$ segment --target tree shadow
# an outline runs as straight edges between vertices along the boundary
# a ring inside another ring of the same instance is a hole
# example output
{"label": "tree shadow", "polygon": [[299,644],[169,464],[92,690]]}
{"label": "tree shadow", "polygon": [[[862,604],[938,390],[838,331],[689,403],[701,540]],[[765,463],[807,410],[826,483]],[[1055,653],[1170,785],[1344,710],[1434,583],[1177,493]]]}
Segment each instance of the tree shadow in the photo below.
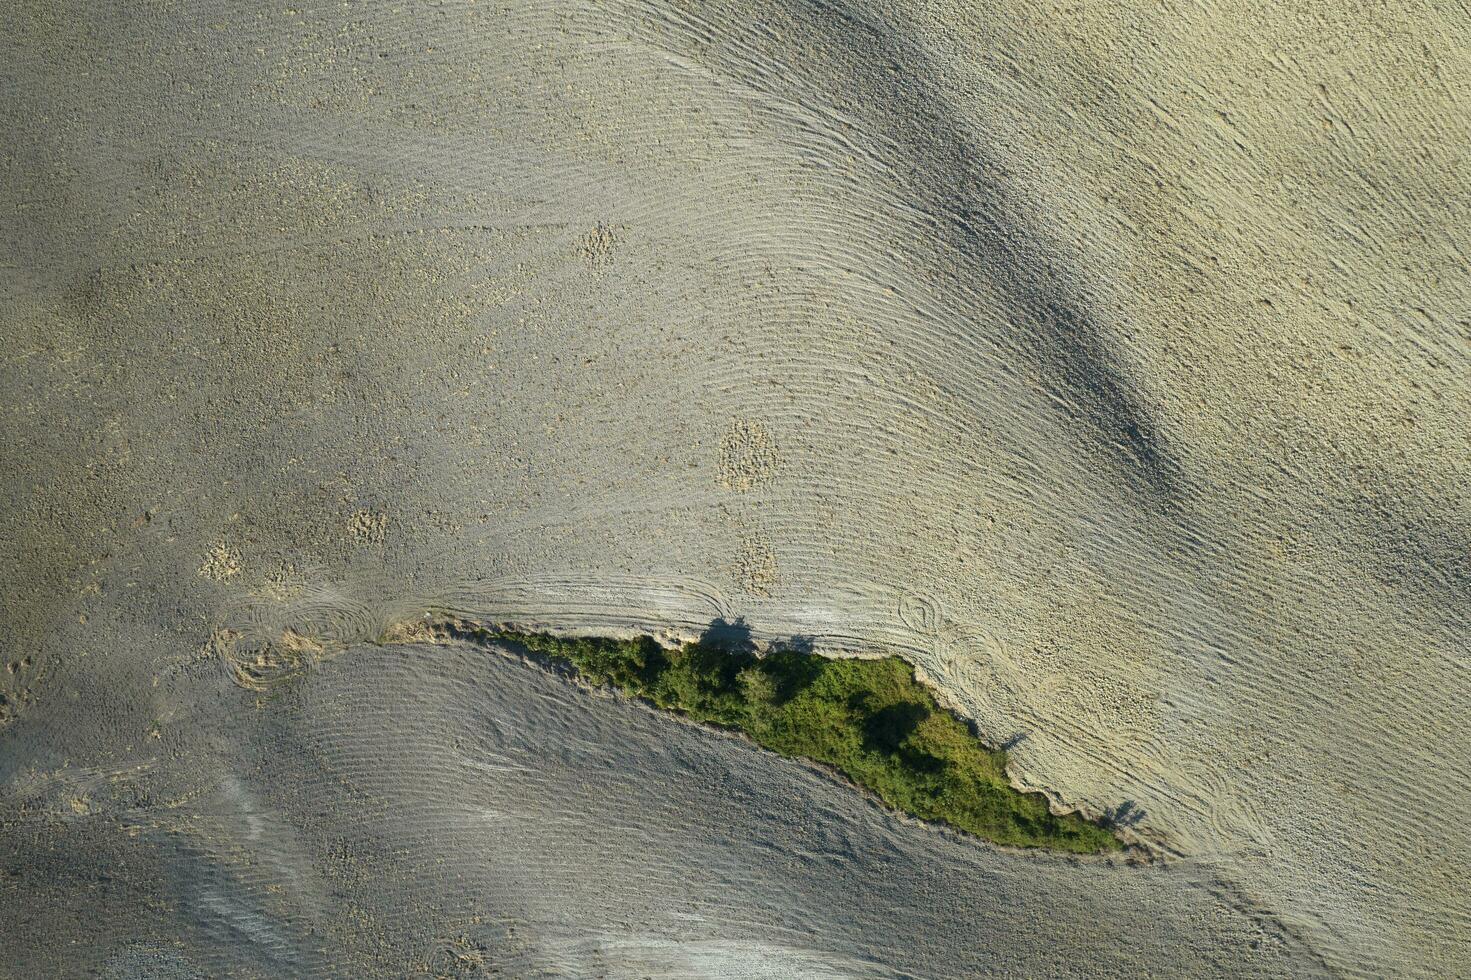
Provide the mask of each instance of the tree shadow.
{"label": "tree shadow", "polygon": [[756,653],[756,646],[749,626],[742,617],[737,617],[733,620],[727,620],[723,617],[717,617],[704,629],[696,643],[700,646],[735,654],[746,654],[754,657]]}
{"label": "tree shadow", "polygon": [[1132,800],[1125,800],[1115,807],[1104,812],[1101,823],[1113,828],[1131,828],[1136,826],[1145,818],[1145,811]]}
{"label": "tree shadow", "polygon": [[[923,705],[912,702],[899,702],[869,713],[863,724],[864,747],[888,753],[899,753],[906,741],[930,711]],[[856,706],[850,698],[850,707],[865,708],[866,698],[859,698]]]}
{"label": "tree shadow", "polygon": [[911,739],[918,727],[932,712],[927,706],[914,702],[896,702],[872,711],[868,695],[857,695],[849,700],[850,709],[868,714],[861,724],[864,748],[875,752],[898,757],[909,770],[930,773],[937,772],[945,767],[946,761],[911,744]]}
{"label": "tree shadow", "polygon": [[775,644],[762,659],[763,668],[773,677],[777,686],[777,704],[784,704],[810,687],[821,675],[827,664],[826,659],[815,652],[813,637],[797,635]]}
{"label": "tree shadow", "polygon": [[786,703],[809,687],[822,673],[827,661],[815,652],[812,637],[797,635],[776,643],[763,655],[759,654],[749,626],[741,616],[727,621],[723,616],[712,620],[686,655],[695,657],[702,666],[713,668],[732,685],[739,671],[749,666],[756,666],[774,682],[776,704]]}

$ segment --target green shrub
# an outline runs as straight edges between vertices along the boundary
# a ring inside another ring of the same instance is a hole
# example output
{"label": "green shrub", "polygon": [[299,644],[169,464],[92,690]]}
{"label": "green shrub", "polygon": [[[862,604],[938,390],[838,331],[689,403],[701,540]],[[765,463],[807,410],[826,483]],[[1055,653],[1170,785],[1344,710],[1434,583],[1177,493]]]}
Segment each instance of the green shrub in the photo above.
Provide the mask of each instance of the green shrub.
{"label": "green shrub", "polygon": [[1120,841],[1104,826],[1075,814],[1053,815],[1041,794],[1019,792],[1006,779],[1006,752],[988,748],[976,738],[968,724],[939,705],[902,659],[833,659],[791,649],[764,656],[700,642],[667,651],[651,639],[560,638],[545,634],[499,632],[490,635],[569,662],[589,683],[609,685],[695,719],[741,729],[762,746],[786,756],[808,758],[829,765],[897,809],[928,820],[942,822],[1002,844],[1087,853],[1120,849]]}

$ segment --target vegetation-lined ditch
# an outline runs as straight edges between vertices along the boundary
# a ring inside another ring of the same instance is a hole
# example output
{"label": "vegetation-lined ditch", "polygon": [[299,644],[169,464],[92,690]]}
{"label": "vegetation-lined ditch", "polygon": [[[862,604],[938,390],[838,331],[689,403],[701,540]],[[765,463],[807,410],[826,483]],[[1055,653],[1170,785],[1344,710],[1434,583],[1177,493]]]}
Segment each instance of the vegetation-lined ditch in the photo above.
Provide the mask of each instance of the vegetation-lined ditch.
{"label": "vegetation-lined ditch", "polygon": [[742,731],[759,744],[784,756],[810,759],[831,766],[896,809],[924,819],[945,823],[996,843],[1080,853],[1120,850],[1121,842],[1107,827],[1076,814],[1054,815],[1042,794],[1016,791],[1006,776],[1007,752],[986,747],[963,720],[938,704],[907,663],[896,657],[877,659],[835,659],[793,649],[761,655],[705,640],[670,649],[651,639],[568,638],[493,629],[474,629],[477,638],[508,642],[568,663],[589,683],[608,685],[670,711]]}

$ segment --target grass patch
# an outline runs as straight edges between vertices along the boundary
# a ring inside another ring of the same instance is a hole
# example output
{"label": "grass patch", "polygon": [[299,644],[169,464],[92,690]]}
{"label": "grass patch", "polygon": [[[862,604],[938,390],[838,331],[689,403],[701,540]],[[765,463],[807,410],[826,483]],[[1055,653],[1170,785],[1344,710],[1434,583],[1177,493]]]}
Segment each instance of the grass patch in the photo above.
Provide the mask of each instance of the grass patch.
{"label": "grass patch", "polygon": [[1121,842],[1107,827],[1074,814],[1053,815],[1043,794],[1018,792],[1006,778],[1007,753],[984,746],[964,721],[938,704],[907,663],[895,656],[875,660],[835,659],[800,651],[777,651],[762,657],[703,641],[668,650],[649,637],[631,640],[556,637],[548,635],[489,630],[489,635],[571,663],[587,682],[610,685],[670,711],[743,731],[759,744],[784,756],[812,759],[831,766],[896,809],[927,820],[942,822],[996,843],[1080,853],[1120,850]]}

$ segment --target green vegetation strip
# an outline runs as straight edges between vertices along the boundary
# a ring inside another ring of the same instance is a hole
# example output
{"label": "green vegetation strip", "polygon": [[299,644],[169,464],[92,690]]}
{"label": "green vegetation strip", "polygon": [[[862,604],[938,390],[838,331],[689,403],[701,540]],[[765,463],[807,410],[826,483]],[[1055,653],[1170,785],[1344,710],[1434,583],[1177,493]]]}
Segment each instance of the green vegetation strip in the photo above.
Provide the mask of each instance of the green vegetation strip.
{"label": "green vegetation strip", "polygon": [[761,745],[784,756],[811,759],[829,765],[895,808],[926,820],[942,822],[999,844],[1083,853],[1119,850],[1122,843],[1107,827],[1074,814],[1054,815],[1042,794],[1016,791],[1006,777],[1007,752],[986,748],[963,720],[939,705],[902,659],[835,659],[800,651],[778,651],[762,656],[701,641],[670,650],[651,639],[562,638],[549,635],[490,630],[483,634],[570,663],[588,683],[607,685],[693,719],[741,730]]}

